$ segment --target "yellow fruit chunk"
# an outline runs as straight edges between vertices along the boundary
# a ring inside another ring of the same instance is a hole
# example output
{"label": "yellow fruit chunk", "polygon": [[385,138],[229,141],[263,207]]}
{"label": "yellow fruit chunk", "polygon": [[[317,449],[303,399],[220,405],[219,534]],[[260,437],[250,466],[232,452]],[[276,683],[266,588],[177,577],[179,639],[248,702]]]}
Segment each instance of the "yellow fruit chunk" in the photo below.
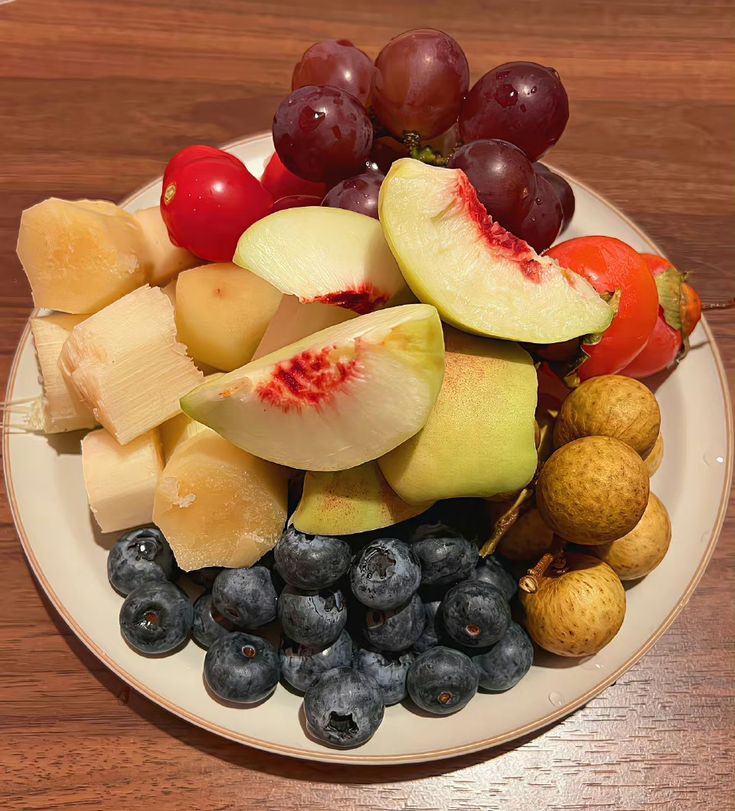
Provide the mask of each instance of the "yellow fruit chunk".
{"label": "yellow fruit chunk", "polygon": [[176,287],[176,322],[179,340],[185,343],[193,357],[217,369],[231,371],[249,362],[280,302],[282,294],[267,282],[246,270],[229,263],[202,266],[188,270],[178,276]]}
{"label": "yellow fruit chunk", "polygon": [[[164,459],[167,463],[171,457],[176,447],[190,437],[202,431],[212,430],[182,412],[160,425],[160,433]],[[205,381],[211,380],[222,376],[222,372],[206,376]]]}
{"label": "yellow fruit chunk", "polygon": [[159,435],[155,428],[124,446],[120,445],[106,429],[99,429],[88,434],[82,439],[82,460],[84,480],[90,508],[102,532],[112,532],[148,523],[152,521],[154,494],[163,466]]}
{"label": "yellow fruit chunk", "polygon": [[344,471],[326,472],[306,472],[302,498],[292,517],[293,525],[301,532],[313,535],[344,535],[369,531],[393,525],[418,515],[430,507],[433,502],[416,505],[408,505],[391,489],[376,462],[369,462]]}
{"label": "yellow fruit chunk", "polygon": [[64,343],[73,328],[88,316],[82,315],[57,314],[31,318],[31,326],[43,387],[43,396],[40,401],[40,419],[35,427],[47,433],[55,433],[90,428],[97,424],[92,412],[62,373],[58,361]]}
{"label": "yellow fruit chunk", "polygon": [[170,543],[179,566],[186,571],[209,566],[242,567],[251,566],[272,548],[280,537],[287,514],[288,471],[237,448],[212,431],[203,431],[189,438],[176,447],[161,476],[155,496],[153,518]]}
{"label": "yellow fruit chunk", "polygon": [[149,263],[149,268],[147,280],[151,285],[164,285],[184,270],[201,264],[201,260],[185,249],[175,246],[170,240],[166,226],[161,216],[159,205],[134,212],[133,216],[141,228],[145,241]]}
{"label": "yellow fruit chunk", "polygon": [[180,413],[179,398],[201,382],[203,376],[186,353],[184,346],[177,342],[173,307],[161,289],[144,286],[110,305],[76,326],[65,343],[60,356],[61,368],[85,402],[89,404],[98,422],[108,429],[121,444],[125,444]]}
{"label": "yellow fruit chunk", "polygon": [[29,280],[36,306],[77,314],[95,312],[143,284],[150,265],[143,233],[134,217],[112,203],[104,201],[72,201],[50,198],[24,211],[21,218],[17,247],[17,253]]}

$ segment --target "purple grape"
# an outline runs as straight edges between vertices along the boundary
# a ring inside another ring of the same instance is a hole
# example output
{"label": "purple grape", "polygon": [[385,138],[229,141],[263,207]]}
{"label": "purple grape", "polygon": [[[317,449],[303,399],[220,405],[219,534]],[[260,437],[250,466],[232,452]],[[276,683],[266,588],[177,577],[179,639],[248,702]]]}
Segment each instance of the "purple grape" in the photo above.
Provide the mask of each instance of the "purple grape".
{"label": "purple grape", "polygon": [[432,29],[416,29],[401,34],[386,44],[376,59],[373,95],[373,108],[379,120],[393,134],[401,138],[405,132],[417,132],[424,139],[433,138],[448,129],[456,120],[469,83],[469,69],[466,57],[460,45],[448,34]]}
{"label": "purple grape", "polygon": [[316,43],[309,47],[295,66],[292,77],[292,90],[311,85],[323,86],[328,85],[348,92],[365,106],[369,101],[375,68],[371,59],[350,41],[345,39],[328,39]]}
{"label": "purple grape", "polygon": [[378,219],[378,199],[380,187],[384,178],[382,173],[375,171],[369,171],[342,181],[328,191],[322,202],[323,206],[346,209]]}
{"label": "purple grape", "polygon": [[274,145],[280,159],[289,170],[306,180],[335,182],[360,172],[364,167],[372,146],[373,128],[365,108],[349,93],[334,87],[305,86],[291,93],[279,106],[274,117],[273,126]]}
{"label": "purple grape", "polygon": [[558,196],[562,206],[563,214],[563,221],[561,232],[565,230],[569,224],[574,214],[575,208],[575,198],[572,188],[565,178],[551,170],[542,163],[537,162],[533,164],[535,172],[545,177],[552,185]]}
{"label": "purple grape", "polygon": [[511,232],[529,214],[536,188],[536,179],[532,164],[521,150],[508,142],[500,140],[478,140],[460,147],[451,158],[449,166],[463,170],[477,192],[480,200],[490,215]]}
{"label": "purple grape", "polygon": [[537,175],[536,182],[536,193],[529,213],[513,232],[518,237],[529,243],[537,252],[541,252],[550,247],[561,231],[563,219],[563,212],[561,203],[553,187],[547,178],[541,175]]}
{"label": "purple grape", "polygon": [[567,94],[556,70],[530,62],[511,62],[498,66],[481,77],[471,89],[462,107],[459,119],[460,134],[465,143],[480,139],[500,139],[508,141],[523,150],[530,160],[536,160],[558,141],[568,121],[569,113]]}

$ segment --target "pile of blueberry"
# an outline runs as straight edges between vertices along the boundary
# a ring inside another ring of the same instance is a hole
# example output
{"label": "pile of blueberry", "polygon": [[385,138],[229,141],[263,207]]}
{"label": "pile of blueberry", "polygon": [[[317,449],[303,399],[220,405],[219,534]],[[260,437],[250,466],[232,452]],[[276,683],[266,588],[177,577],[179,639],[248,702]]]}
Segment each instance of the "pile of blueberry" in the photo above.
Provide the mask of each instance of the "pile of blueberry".
{"label": "pile of blueberry", "polygon": [[[517,582],[496,558],[479,559],[477,545],[442,522],[417,526],[406,542],[392,537],[378,538],[355,550],[342,538],[303,535],[289,526],[272,552],[261,564],[245,569],[203,569],[186,576],[207,590],[193,603],[174,581],[179,575],[169,544],[157,528],[140,529],[124,534],[108,554],[108,576],[113,587],[126,597],[120,612],[120,629],[129,646],[144,655],[162,655],[180,648],[190,637],[207,650],[203,674],[210,693],[219,701],[247,705],[267,699],[280,680],[303,695],[308,730],[315,739],[339,748],[361,745],[373,735],[383,719],[384,708],[408,698],[423,711],[441,716],[463,708],[479,689],[503,692],[516,684],[530,668],[534,649],[524,630],[512,620],[510,606]],[[280,625],[279,649],[271,643],[276,619]]]}

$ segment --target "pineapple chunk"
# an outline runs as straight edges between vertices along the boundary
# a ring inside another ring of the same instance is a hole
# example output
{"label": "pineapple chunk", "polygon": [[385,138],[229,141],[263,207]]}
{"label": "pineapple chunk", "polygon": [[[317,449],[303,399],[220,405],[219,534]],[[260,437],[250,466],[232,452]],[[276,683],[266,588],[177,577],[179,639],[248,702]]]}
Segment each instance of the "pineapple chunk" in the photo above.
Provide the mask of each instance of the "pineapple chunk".
{"label": "pineapple chunk", "polygon": [[181,273],[177,278],[176,291],[176,321],[179,339],[185,344],[194,358],[220,370],[231,371],[249,362],[280,302],[282,295],[278,290],[254,274],[231,263],[220,263],[198,267]]}
{"label": "pineapple chunk", "polygon": [[82,459],[84,479],[90,508],[102,532],[116,531],[152,522],[154,494],[163,466],[159,434],[157,429],[153,429],[124,446],[120,445],[108,431],[101,429],[88,433],[82,440]]}
{"label": "pineapple chunk", "polygon": [[210,429],[190,437],[176,447],[159,480],[154,502],[153,519],[169,541],[179,566],[186,571],[207,566],[243,567],[252,565],[271,549],[280,537],[287,515],[288,470],[256,457],[236,447]]}
{"label": "pineapple chunk", "polygon": [[166,226],[161,216],[159,205],[137,211],[133,215],[141,228],[147,245],[150,267],[147,281],[153,285],[164,285],[179,274],[183,270],[200,265],[202,261],[185,249],[173,245],[170,240]]}
{"label": "pineapple chunk", "polygon": [[150,265],[147,248],[142,230],[132,215],[108,201],[69,201],[51,198],[23,211],[21,219],[16,252],[30,281],[35,306],[76,314],[95,312],[143,284]]}
{"label": "pineapple chunk", "polygon": [[54,314],[31,318],[31,326],[43,387],[43,395],[39,402],[39,418],[33,426],[47,433],[55,433],[90,428],[97,424],[94,415],[62,373],[58,363],[62,347],[72,329],[88,316],[82,315]]}
{"label": "pineapple chunk", "polygon": [[84,400],[90,405],[97,420],[123,445],[180,413],[179,398],[201,382],[203,375],[186,354],[185,347],[177,342],[173,308],[168,298],[159,288],[144,286],[132,292],[87,319],[73,329],[62,350],[59,361],[63,371]]}

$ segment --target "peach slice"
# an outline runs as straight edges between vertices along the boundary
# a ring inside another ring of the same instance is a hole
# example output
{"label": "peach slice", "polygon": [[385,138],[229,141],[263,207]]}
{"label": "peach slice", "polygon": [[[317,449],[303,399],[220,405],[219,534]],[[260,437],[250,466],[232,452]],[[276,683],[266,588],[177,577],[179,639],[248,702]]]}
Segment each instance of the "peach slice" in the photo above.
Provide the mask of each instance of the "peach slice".
{"label": "peach slice", "polygon": [[588,282],[548,257],[538,255],[528,244],[512,235],[489,217],[466,176],[461,170],[432,167],[412,159],[401,159],[394,163],[381,187],[379,206],[380,220],[387,240],[409,285],[419,300],[435,305],[443,320],[467,332],[499,338],[536,343],[554,343],[605,330],[613,318],[613,311]]}
{"label": "peach slice", "polygon": [[347,469],[380,457],[418,432],[427,420],[440,389],[444,370],[444,344],[440,320],[434,307],[422,304],[410,304],[370,313],[326,329],[261,358],[214,381],[202,384],[180,400],[184,412],[210,427],[237,446],[267,460],[298,469],[324,471]]}
{"label": "peach slice", "polygon": [[380,224],[373,218],[343,209],[315,206],[283,210],[273,213],[253,224],[240,238],[233,261],[256,274],[284,293],[295,296],[301,301],[335,305],[363,314],[385,306],[398,294],[406,291],[405,282],[386,242]]}

